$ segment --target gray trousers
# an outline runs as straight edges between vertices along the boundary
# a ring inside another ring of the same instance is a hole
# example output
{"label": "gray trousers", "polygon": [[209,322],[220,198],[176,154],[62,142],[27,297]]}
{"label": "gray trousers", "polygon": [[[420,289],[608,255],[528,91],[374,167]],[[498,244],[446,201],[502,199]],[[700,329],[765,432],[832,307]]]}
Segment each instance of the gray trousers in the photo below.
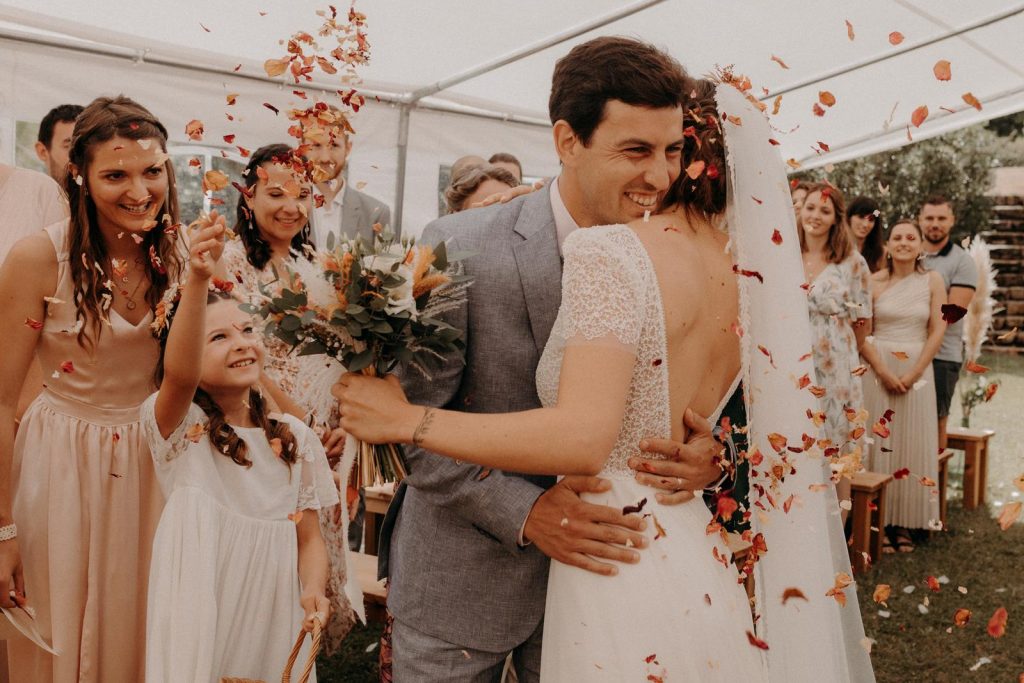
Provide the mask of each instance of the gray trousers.
{"label": "gray trousers", "polygon": [[[469,649],[428,635],[395,618],[392,631],[393,677],[395,683],[500,683],[508,652],[495,653]],[[519,683],[539,683],[543,620],[527,640],[512,651],[513,662]]]}

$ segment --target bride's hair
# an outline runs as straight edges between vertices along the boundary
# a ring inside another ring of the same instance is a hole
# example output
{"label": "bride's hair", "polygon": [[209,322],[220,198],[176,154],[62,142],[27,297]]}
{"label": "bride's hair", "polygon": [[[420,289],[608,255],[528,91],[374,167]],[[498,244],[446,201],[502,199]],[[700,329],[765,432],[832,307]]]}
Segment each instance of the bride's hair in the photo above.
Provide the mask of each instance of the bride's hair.
{"label": "bride's hair", "polygon": [[[708,79],[690,80],[686,101],[683,106],[684,114],[684,144],[680,176],[666,194],[663,206],[678,204],[687,211],[697,212],[710,217],[723,213],[726,205],[727,190],[724,142],[715,95],[716,83]],[[696,162],[704,162],[703,169],[696,179],[691,179],[685,171]]]}

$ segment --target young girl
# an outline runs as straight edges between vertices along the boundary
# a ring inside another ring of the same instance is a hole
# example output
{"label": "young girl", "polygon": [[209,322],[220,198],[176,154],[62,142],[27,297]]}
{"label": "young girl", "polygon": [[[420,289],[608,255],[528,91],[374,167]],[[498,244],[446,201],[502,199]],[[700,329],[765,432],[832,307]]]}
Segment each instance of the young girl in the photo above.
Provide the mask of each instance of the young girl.
{"label": "young girl", "polygon": [[[71,216],[17,242],[0,270],[0,329],[4,330],[3,352],[0,356],[0,561],[0,605],[10,606],[9,589],[16,589],[36,611],[38,629],[61,654],[54,658],[25,639],[9,640],[10,681],[59,682],[139,681],[143,679],[146,586],[151,542],[163,502],[139,423],[139,405],[152,391],[159,348],[148,327],[169,280],[179,277],[178,208],[172,167],[166,153],[167,130],[145,108],[125,97],[94,100],[75,121],[66,186]],[[29,367],[38,361],[46,386],[25,413],[15,438],[15,403]]]}
{"label": "young girl", "polygon": [[[261,286],[274,282],[291,270],[310,283],[321,276],[311,262],[312,244],[309,240],[308,214],[312,209],[312,185],[293,170],[294,150],[285,144],[271,144],[259,148],[252,154],[244,174],[247,192],[239,196],[234,230],[240,238],[225,245],[221,266],[224,278],[234,283],[235,291],[248,301],[262,302]],[[344,431],[331,428],[334,402],[329,390],[343,372],[343,366],[324,355],[300,356],[288,345],[275,337],[265,339],[267,360],[261,384],[281,410],[293,414],[322,432],[329,462],[333,463],[340,479],[351,470],[351,462],[340,463],[344,441]],[[324,651],[330,654],[337,648],[354,623],[353,606],[362,612],[363,598],[355,576],[348,573],[346,560],[349,517],[343,504],[320,511],[321,527],[331,565],[327,588],[335,617],[324,634]],[[333,289],[311,287],[312,293],[326,292],[331,301],[314,300],[316,304],[327,306],[337,302]]]}
{"label": "young girl", "polygon": [[161,389],[142,404],[141,420],[167,501],[154,541],[148,607],[146,680],[152,683],[189,681],[217,683],[222,676],[277,680],[300,628],[312,630],[314,619],[325,625],[331,607],[324,593],[328,570],[327,556],[315,511],[339,502],[320,439],[293,415],[270,415],[258,388],[264,357],[260,335],[250,316],[225,292],[208,290],[214,267],[222,252],[223,220],[213,213],[192,241],[189,272],[163,348]]}

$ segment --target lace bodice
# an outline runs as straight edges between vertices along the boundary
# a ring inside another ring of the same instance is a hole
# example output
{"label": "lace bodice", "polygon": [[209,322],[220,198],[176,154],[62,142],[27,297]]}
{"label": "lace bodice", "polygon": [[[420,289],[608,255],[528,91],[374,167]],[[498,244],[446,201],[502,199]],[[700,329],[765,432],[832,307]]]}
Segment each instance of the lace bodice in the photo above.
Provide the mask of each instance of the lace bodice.
{"label": "lace bodice", "polygon": [[564,264],[561,306],[538,366],[536,375],[538,395],[544,407],[556,404],[563,355],[567,345],[583,344],[625,348],[635,354],[636,359],[622,426],[601,474],[633,476],[626,463],[629,457],[639,454],[638,444],[642,438],[669,438],[671,434],[666,336],[661,296],[653,266],[637,235],[624,224],[575,230],[563,244]]}
{"label": "lace bodice", "polygon": [[880,340],[900,342],[915,342],[924,343],[927,339],[931,305],[931,294],[928,273],[915,273],[891,285],[875,300],[873,335]]}

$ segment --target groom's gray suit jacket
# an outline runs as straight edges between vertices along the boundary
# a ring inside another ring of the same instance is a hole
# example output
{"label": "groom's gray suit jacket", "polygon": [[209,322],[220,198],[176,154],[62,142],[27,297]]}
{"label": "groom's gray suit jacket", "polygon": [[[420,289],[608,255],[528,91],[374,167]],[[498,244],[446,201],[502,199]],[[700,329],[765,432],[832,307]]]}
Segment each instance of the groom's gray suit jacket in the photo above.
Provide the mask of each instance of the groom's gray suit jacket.
{"label": "groom's gray suit jacket", "polygon": [[[543,618],[549,560],[533,546],[520,547],[516,539],[536,498],[555,480],[498,471],[489,472],[416,448],[407,451],[411,473],[399,488],[385,520],[380,543],[380,574],[390,576],[388,606],[395,618],[424,633],[464,647],[491,652],[507,651],[526,640]],[[460,357],[447,358],[432,369],[430,381],[411,369],[401,379],[411,402],[470,412],[493,413],[528,410],[541,406],[535,388],[535,370],[556,316],[561,300],[561,264],[548,188],[504,204],[447,216],[428,224],[420,241],[425,245],[448,241],[448,254],[466,251],[473,253],[464,263],[466,273],[473,278],[465,305],[445,318],[466,334],[465,365]]]}

